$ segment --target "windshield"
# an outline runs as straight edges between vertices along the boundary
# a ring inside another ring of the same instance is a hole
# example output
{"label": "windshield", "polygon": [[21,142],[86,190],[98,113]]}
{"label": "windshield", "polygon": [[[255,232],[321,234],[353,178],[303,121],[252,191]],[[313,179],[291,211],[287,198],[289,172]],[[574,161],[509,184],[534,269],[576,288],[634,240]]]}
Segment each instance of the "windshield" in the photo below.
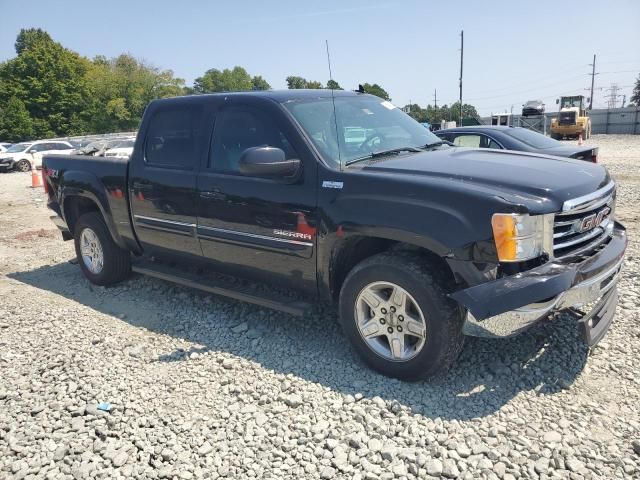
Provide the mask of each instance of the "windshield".
{"label": "windshield", "polygon": [[11,147],[7,149],[6,153],[16,153],[23,152],[33,144],[27,143],[20,143],[18,144],[12,145]]}
{"label": "windshield", "polygon": [[523,128],[511,128],[503,130],[503,133],[516,139],[532,147],[541,149],[557,147],[560,143],[560,142],[530,130]]}
{"label": "windshield", "polygon": [[332,166],[341,167],[350,161],[378,152],[407,147],[415,149],[441,140],[392,104],[377,97],[368,95],[336,96],[335,101],[335,117],[333,103],[330,97],[324,98],[294,99],[283,104],[288,109],[311,139],[326,161]]}
{"label": "windshield", "polygon": [[579,108],[581,105],[582,101],[582,97],[562,97],[561,105],[560,108]]}

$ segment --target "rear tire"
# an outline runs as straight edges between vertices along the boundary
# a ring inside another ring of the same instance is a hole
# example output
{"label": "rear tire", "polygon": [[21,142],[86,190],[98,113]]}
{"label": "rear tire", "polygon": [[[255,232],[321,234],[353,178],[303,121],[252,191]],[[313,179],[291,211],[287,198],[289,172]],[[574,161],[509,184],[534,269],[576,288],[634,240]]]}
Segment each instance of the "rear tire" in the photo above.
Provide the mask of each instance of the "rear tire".
{"label": "rear tire", "polygon": [[[431,266],[426,258],[409,252],[389,252],[376,255],[365,260],[353,268],[343,283],[339,303],[340,321],[343,329],[358,354],[370,367],[384,375],[410,381],[430,378],[444,372],[457,358],[462,348],[464,337],[462,333],[463,313],[460,307],[446,295],[447,279],[438,274],[438,269]],[[404,298],[406,307],[400,307],[392,292],[396,292]],[[400,319],[400,312],[405,312],[405,319]],[[380,301],[377,306],[372,306],[376,301]]]}
{"label": "rear tire", "polygon": [[18,162],[17,163],[15,167],[16,170],[22,172],[27,172],[31,170],[31,165],[29,161],[25,159],[23,159]]}
{"label": "rear tire", "polygon": [[81,216],[76,223],[74,230],[74,243],[78,262],[85,277],[93,284],[104,286],[112,285],[128,277],[131,270],[131,260],[129,252],[120,248],[114,241],[101,215],[96,212],[90,212]]}

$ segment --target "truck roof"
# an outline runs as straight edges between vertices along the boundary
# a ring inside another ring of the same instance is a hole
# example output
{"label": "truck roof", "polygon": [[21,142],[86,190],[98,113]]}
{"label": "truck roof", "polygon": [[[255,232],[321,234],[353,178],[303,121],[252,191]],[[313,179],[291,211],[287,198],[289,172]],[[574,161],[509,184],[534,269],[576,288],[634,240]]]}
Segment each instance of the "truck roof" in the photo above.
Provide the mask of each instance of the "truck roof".
{"label": "truck roof", "polygon": [[282,90],[246,91],[234,92],[224,92],[205,94],[198,94],[182,96],[156,100],[153,102],[174,102],[178,103],[187,102],[191,102],[208,98],[217,98],[231,96],[246,96],[270,98],[280,103],[301,98],[331,98],[332,96],[339,97],[346,97],[362,95],[369,95],[352,91],[344,90],[316,89],[284,89]]}

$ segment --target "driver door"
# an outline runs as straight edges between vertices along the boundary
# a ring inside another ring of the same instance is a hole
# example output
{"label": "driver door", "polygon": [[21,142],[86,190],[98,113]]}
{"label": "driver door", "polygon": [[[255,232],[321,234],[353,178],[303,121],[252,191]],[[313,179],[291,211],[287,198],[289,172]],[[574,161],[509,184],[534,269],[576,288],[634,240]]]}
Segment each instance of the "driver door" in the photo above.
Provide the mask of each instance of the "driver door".
{"label": "driver door", "polygon": [[[268,100],[244,97],[245,99],[230,99],[217,112],[208,157],[198,177],[198,212],[197,231],[203,254],[217,269],[234,275],[316,293],[316,261],[317,189],[316,184],[317,166],[307,147],[276,104]],[[246,149],[259,146],[269,146],[283,149],[287,159],[300,158],[301,166],[295,181],[247,176],[240,173],[239,158]]]}

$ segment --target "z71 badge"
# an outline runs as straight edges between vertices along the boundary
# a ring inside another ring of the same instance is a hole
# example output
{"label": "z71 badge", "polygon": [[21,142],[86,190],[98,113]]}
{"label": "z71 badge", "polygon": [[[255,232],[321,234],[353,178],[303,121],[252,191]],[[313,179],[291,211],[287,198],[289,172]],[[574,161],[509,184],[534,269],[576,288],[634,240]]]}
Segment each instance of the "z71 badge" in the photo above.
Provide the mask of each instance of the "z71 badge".
{"label": "z71 badge", "polygon": [[311,240],[313,238],[310,234],[292,231],[288,231],[276,229],[272,231],[275,235],[284,236],[292,238],[307,240]]}

